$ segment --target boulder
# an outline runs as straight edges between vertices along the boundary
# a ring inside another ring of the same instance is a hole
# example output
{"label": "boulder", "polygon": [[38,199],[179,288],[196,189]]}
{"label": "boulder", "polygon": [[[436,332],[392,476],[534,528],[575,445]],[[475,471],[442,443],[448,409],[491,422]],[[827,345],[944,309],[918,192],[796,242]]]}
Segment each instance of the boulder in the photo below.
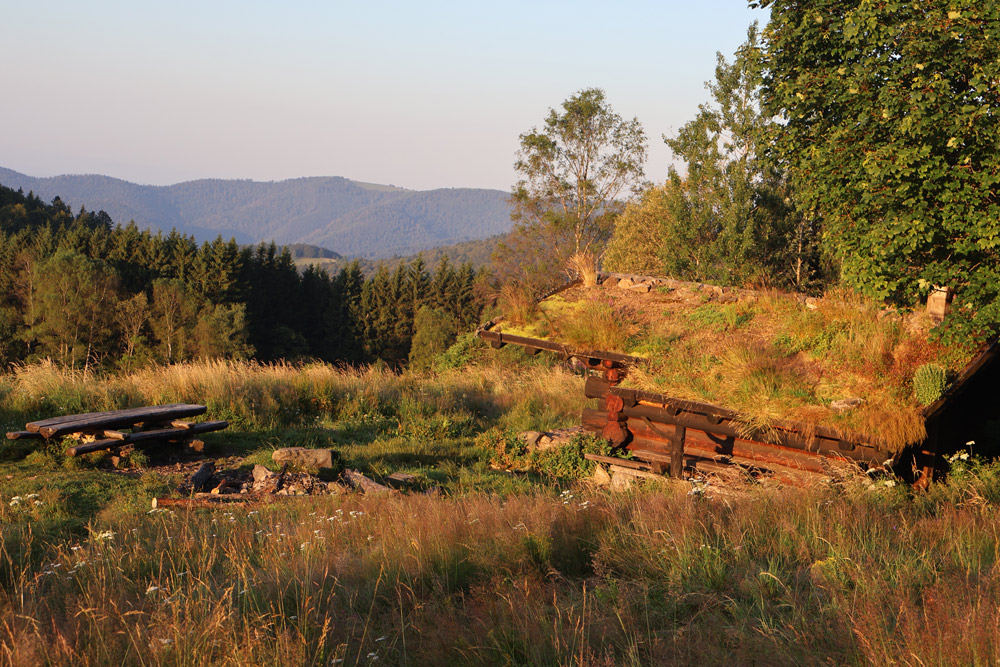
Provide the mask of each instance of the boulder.
{"label": "boulder", "polygon": [[597,464],[594,469],[593,480],[594,483],[599,486],[609,486],[613,480],[610,475],[603,465]]}
{"label": "boulder", "polygon": [[635,282],[630,278],[626,277],[620,279],[617,283],[617,287],[624,289],[628,289],[634,286]]}
{"label": "boulder", "polygon": [[339,457],[335,451],[330,449],[315,449],[300,447],[292,447],[274,450],[271,458],[277,463],[285,463],[296,468],[317,470],[321,468],[333,468]]}
{"label": "boulder", "polygon": [[519,434],[519,438],[524,441],[526,445],[530,448],[538,444],[539,440],[545,435],[541,432],[537,431],[526,431]]}
{"label": "boulder", "polygon": [[643,283],[636,284],[629,288],[629,291],[640,293],[647,293],[651,291],[651,284],[645,282]]}

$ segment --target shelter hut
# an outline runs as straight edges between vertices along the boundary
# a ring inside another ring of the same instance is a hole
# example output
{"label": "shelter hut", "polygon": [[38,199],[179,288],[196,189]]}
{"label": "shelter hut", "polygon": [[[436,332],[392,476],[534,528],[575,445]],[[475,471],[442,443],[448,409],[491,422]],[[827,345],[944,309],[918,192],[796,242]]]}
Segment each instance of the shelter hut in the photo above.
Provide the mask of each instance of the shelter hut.
{"label": "shelter hut", "polygon": [[912,312],[886,308],[845,291],[818,298],[775,292],[759,292],[644,276],[604,273],[590,287],[577,280],[548,293],[517,321],[500,317],[484,325],[477,334],[495,348],[517,344],[533,355],[546,350],[588,368],[584,394],[592,401],[580,418],[585,429],[605,436],[620,451],[629,453],[630,465],[677,477],[738,466],[789,478],[828,473],[833,462],[845,462],[869,471],[888,469],[910,481],[925,485],[945,465],[945,456],[968,446],[974,453],[993,454],[1000,446],[1000,348],[995,339],[978,350],[961,350],[937,342],[931,332],[945,315],[952,293],[936,289],[927,308]]}

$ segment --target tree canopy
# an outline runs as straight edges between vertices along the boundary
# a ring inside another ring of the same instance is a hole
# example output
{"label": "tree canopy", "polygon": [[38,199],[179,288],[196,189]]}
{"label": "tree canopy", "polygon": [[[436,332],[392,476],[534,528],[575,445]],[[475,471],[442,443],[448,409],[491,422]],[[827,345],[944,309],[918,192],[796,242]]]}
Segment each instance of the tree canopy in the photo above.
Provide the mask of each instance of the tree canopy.
{"label": "tree canopy", "polygon": [[803,290],[809,288],[817,274],[816,231],[796,211],[782,165],[768,158],[767,149],[774,127],[772,119],[761,113],[761,42],[755,23],[731,63],[719,52],[714,80],[706,83],[711,98],[675,136],[663,138],[675,156],[686,164],[683,172],[671,166],[665,185],[648,190],[640,203],[631,204],[617,222],[604,266],[625,272],[650,271],[686,279],[724,284],[764,283]]}
{"label": "tree canopy", "polygon": [[775,146],[776,155],[789,166],[798,196],[809,214],[823,221],[826,245],[840,258],[844,282],[874,297],[909,304],[935,284],[953,286],[959,306],[951,323],[974,335],[995,331],[1000,320],[1000,11],[1000,4],[957,0],[898,1],[822,0],[806,3],[789,0],[762,0],[759,5],[770,9],[771,20],[766,29],[765,83],[766,111],[782,118]]}
{"label": "tree canopy", "polygon": [[637,119],[625,120],[615,112],[600,89],[588,88],[573,94],[562,103],[561,110],[550,109],[543,125],[520,135],[520,149],[514,166],[520,177],[512,192],[514,231],[498,251],[501,268],[530,281],[533,275],[549,279],[563,270],[570,255],[582,252],[598,254],[610,235],[614,218],[623,208],[622,195],[639,194],[643,186],[643,166],[646,158],[647,142],[643,128]]}
{"label": "tree canopy", "polygon": [[[469,264],[456,267],[444,259],[432,273],[420,257],[367,281],[354,261],[334,275],[312,267],[300,273],[288,252],[272,243],[247,248],[221,238],[199,246],[193,238],[174,231],[166,235],[140,231],[134,223],[117,227],[107,214],[82,211],[76,216],[58,199],[47,205],[35,196],[0,186],[0,367],[47,357],[68,368],[117,367],[130,369],[149,362],[171,363],[196,358],[318,359],[352,363],[382,360],[392,364],[405,363],[410,353],[415,316],[425,304],[457,329],[469,329],[478,322],[482,301],[474,288],[479,277]],[[435,329],[425,327],[420,341],[425,356],[434,354],[455,332],[435,337]]]}

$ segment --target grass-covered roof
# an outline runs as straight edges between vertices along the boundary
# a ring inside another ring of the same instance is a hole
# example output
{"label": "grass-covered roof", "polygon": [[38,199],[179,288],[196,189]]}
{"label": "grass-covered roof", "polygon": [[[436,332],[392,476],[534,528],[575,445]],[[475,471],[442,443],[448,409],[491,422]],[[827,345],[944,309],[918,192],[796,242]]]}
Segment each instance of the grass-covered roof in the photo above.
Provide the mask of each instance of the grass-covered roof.
{"label": "grass-covered roof", "polygon": [[922,309],[912,312],[889,309],[846,291],[835,291],[817,299],[775,292],[752,292],[664,280],[609,279],[596,286],[575,285],[533,304],[509,309],[506,319],[493,326],[493,331],[562,343],[575,350],[616,352],[644,359],[630,368],[623,385],[689,400],[713,404],[740,412],[749,430],[760,430],[778,422],[794,421],[834,428],[846,438],[857,438],[895,450],[926,437],[922,408],[939,397],[947,385],[971,360],[975,352],[942,346],[929,335],[934,323]]}

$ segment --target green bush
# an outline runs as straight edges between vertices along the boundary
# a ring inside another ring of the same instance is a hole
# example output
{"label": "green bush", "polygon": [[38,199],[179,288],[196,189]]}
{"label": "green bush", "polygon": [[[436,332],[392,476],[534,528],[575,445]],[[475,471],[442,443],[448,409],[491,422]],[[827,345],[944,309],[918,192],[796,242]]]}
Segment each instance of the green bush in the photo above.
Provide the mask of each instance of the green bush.
{"label": "green bush", "polygon": [[515,430],[495,428],[481,434],[477,439],[477,445],[487,450],[494,465],[505,468],[530,469],[551,477],[568,480],[586,477],[593,472],[593,462],[586,459],[583,455],[590,453],[609,455],[612,448],[609,442],[603,437],[590,433],[574,435],[565,445],[544,450],[529,448]]}

